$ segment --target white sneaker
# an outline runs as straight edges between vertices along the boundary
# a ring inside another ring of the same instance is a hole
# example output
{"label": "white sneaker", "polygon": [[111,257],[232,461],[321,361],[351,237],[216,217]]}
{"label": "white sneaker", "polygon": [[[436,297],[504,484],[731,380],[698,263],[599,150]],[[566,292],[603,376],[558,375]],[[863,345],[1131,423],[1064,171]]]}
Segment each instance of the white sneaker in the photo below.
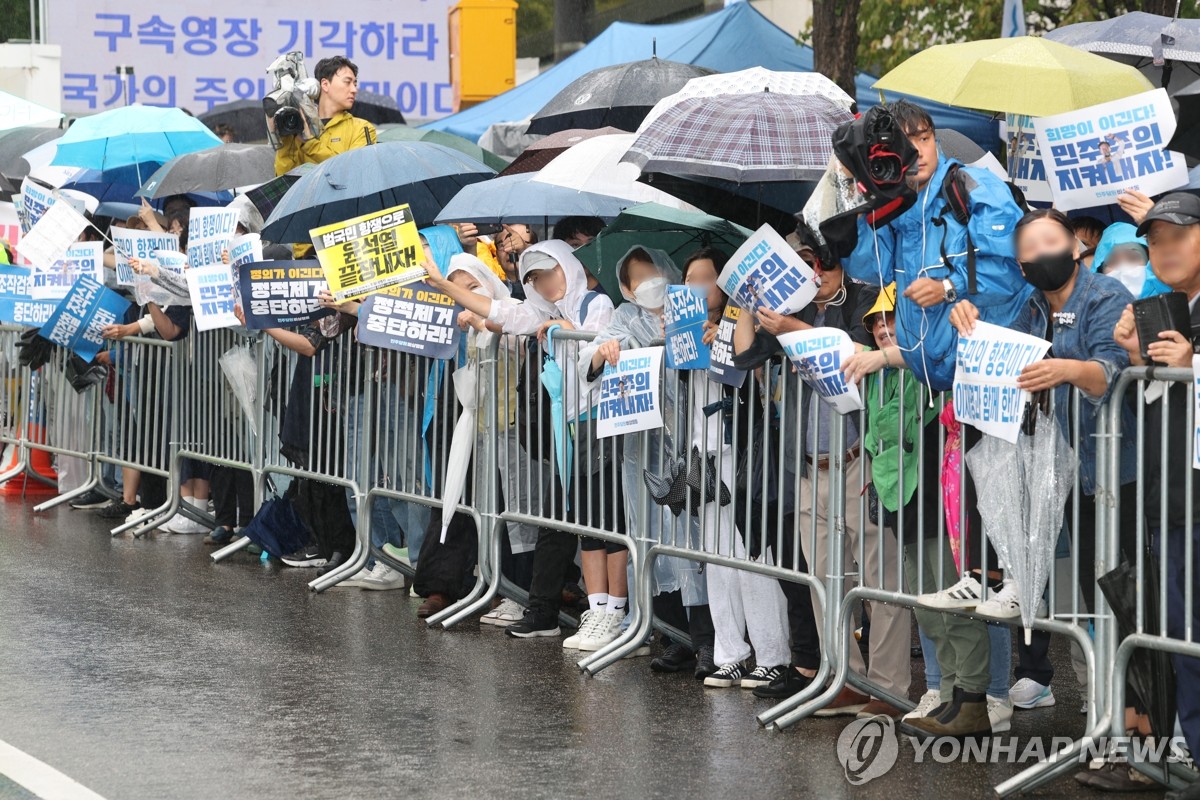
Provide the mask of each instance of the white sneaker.
{"label": "white sneaker", "polygon": [[623,622],[625,618],[625,613],[611,613],[604,611],[601,618],[590,632],[579,644],[577,649],[586,652],[596,651],[611,643],[620,635]]}
{"label": "white sneaker", "polygon": [[986,701],[992,733],[1002,733],[1010,730],[1013,713],[1013,702],[1008,698],[1003,699],[987,695]]}
{"label": "white sneaker", "polygon": [[1005,579],[1000,590],[996,592],[991,592],[987,600],[977,605],[975,609],[976,613],[998,618],[1014,618],[1022,615],[1018,597],[1016,582],[1011,579]]}
{"label": "white sneaker", "polygon": [[980,602],[982,594],[982,588],[978,580],[972,576],[968,575],[955,584],[935,593],[923,594],[918,597],[918,602],[926,607],[951,609],[960,608],[965,609],[974,607]]}
{"label": "white sneaker", "polygon": [[589,610],[582,613],[580,624],[575,634],[563,640],[563,649],[580,649],[581,643],[593,635],[593,630],[604,623],[606,613],[603,609]]}
{"label": "white sneaker", "polygon": [[1055,699],[1050,687],[1039,683],[1028,678],[1022,678],[1011,687],[1009,695],[1014,707],[1022,709],[1030,709],[1055,706]]}
{"label": "white sneaker", "polygon": [[365,583],[373,574],[375,569],[381,566],[381,562],[377,562],[374,568],[369,568],[365,566],[356,573],[345,580],[340,582],[331,588],[365,588]]}
{"label": "white sneaker", "polygon": [[377,562],[370,574],[362,577],[360,587],[365,590],[389,590],[402,589],[404,585],[404,575],[382,562]]}
{"label": "white sneaker", "polygon": [[181,514],[175,516],[171,521],[169,529],[160,525],[160,530],[167,530],[174,534],[200,534],[209,532],[208,526],[195,521]]}
{"label": "white sneaker", "polygon": [[936,689],[932,689],[926,691],[922,696],[914,709],[903,716],[901,721],[905,721],[927,717],[930,713],[941,704],[941,699],[940,690]]}
{"label": "white sneaker", "polygon": [[151,516],[151,509],[140,508],[134,510],[125,517],[125,523],[131,523]]}
{"label": "white sneaker", "polygon": [[506,598],[496,608],[481,617],[480,623],[501,627],[506,627],[522,619],[526,610],[513,600]]}
{"label": "white sneaker", "polygon": [[649,645],[644,644],[642,645],[625,656],[626,659],[644,657],[651,655],[651,649]]}

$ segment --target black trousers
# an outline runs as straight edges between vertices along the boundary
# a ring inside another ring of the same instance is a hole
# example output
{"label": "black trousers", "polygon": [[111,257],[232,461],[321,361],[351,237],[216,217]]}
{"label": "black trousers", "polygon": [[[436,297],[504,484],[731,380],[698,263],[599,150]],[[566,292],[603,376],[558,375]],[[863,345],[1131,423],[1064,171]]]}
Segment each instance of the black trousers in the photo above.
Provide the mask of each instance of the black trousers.
{"label": "black trousers", "polygon": [[[677,591],[660,593],[653,598],[653,614],[662,621],[682,631],[687,631],[691,639],[693,652],[704,646],[713,647],[715,643],[715,632],[708,604],[689,607],[683,605],[681,591]],[[672,642],[670,637],[664,635],[664,645],[669,646]]]}
{"label": "black trousers", "polygon": [[218,466],[213,469],[211,477],[211,486],[215,515],[217,524],[231,530],[237,527],[246,527],[254,515],[254,485],[252,475],[247,471],[230,467]]}

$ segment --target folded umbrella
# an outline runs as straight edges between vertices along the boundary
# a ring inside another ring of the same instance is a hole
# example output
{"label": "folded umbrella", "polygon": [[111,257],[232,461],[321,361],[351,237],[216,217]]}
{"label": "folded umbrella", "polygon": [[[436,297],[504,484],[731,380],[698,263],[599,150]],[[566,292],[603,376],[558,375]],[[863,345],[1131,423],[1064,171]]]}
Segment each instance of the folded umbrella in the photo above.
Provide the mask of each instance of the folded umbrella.
{"label": "folded umbrella", "polygon": [[[441,535],[440,542],[444,544],[452,521],[458,510],[475,444],[477,432],[477,396],[478,366],[474,361],[455,368],[452,377],[456,397],[461,407],[451,438],[450,450],[446,461],[447,469],[442,491]],[[483,332],[479,336],[491,338],[491,332]]]}
{"label": "folded umbrella", "polygon": [[564,496],[569,504],[569,492],[572,474],[573,442],[572,432],[566,423],[564,407],[564,372],[554,356],[554,332],[561,327],[553,324],[547,331],[547,341],[540,380],[550,399],[551,425],[558,473]]}
{"label": "folded umbrella", "polygon": [[165,163],[150,175],[136,192],[137,196],[153,199],[195,192],[219,192],[272,180],[275,176],[273,149],[269,145],[247,144],[223,144],[218,146],[178,156]]}
{"label": "folded umbrella", "polygon": [[436,219],[436,223],[452,222],[541,224],[554,222],[566,216],[585,216],[613,219],[632,203],[626,200],[533,181],[534,173],[498,177],[465,186],[448,202]]}
{"label": "folded umbrella", "polygon": [[505,176],[521,173],[535,172],[543,168],[553,159],[571,147],[585,140],[599,136],[625,133],[614,126],[595,129],[572,129],[560,131],[540,139],[527,147],[506,167],[498,175]]}
{"label": "folded umbrella", "polygon": [[104,170],[149,162],[164,163],[178,155],[216,146],[222,143],[202,122],[179,109],[133,105],[78,119],[58,141],[58,148],[50,164],[60,166],[72,166]]}

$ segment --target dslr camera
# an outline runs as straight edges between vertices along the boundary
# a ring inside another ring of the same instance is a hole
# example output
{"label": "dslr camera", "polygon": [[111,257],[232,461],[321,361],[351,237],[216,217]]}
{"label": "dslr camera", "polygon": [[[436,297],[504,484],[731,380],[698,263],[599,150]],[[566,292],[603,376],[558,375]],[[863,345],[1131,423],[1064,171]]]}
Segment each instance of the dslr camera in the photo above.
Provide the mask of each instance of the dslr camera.
{"label": "dslr camera", "polygon": [[319,136],[322,128],[317,103],[321,84],[307,74],[302,51],[294,51],[279,56],[269,66],[266,71],[274,76],[274,90],[262,99],[264,112],[268,122],[268,138],[273,148],[277,150],[282,146],[281,138],[289,136],[305,136],[306,124],[311,137]]}

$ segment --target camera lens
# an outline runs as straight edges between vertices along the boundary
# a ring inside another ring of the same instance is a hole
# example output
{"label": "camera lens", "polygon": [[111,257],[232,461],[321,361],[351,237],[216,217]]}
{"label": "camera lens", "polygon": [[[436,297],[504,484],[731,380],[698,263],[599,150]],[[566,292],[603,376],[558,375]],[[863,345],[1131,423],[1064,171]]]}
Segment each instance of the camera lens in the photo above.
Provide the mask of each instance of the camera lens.
{"label": "camera lens", "polygon": [[877,151],[868,158],[868,166],[871,178],[878,184],[889,184],[898,182],[902,176],[902,165],[899,156],[894,153],[883,151]]}
{"label": "camera lens", "polygon": [[303,134],[304,124],[299,110],[288,106],[283,106],[277,109],[273,116],[276,132],[282,136],[293,136]]}

